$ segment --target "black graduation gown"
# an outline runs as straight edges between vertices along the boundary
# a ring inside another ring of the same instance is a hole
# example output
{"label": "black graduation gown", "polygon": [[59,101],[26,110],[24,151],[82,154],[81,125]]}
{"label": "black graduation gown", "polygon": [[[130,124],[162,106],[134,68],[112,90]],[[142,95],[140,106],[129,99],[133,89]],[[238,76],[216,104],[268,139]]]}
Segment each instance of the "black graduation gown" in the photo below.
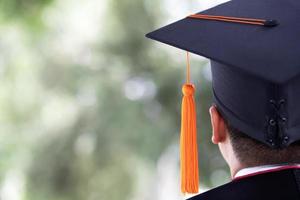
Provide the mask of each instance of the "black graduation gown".
{"label": "black graduation gown", "polygon": [[274,171],[238,179],[198,195],[191,198],[188,200],[300,200],[300,169],[292,168],[294,169],[285,169],[278,171]]}

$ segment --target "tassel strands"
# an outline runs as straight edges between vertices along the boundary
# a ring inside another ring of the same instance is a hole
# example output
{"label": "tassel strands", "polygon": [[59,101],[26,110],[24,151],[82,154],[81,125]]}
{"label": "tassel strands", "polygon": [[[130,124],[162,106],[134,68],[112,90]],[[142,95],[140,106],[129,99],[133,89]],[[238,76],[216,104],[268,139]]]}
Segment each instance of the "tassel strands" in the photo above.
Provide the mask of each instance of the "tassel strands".
{"label": "tassel strands", "polygon": [[198,193],[199,188],[199,184],[198,159],[197,136],[196,115],[196,109],[194,97],[195,89],[194,85],[190,83],[190,69],[189,54],[187,51],[187,73],[186,82],[182,88],[183,95],[181,113],[181,124],[180,147],[180,166],[181,166],[180,170],[181,176],[181,189],[182,193]]}

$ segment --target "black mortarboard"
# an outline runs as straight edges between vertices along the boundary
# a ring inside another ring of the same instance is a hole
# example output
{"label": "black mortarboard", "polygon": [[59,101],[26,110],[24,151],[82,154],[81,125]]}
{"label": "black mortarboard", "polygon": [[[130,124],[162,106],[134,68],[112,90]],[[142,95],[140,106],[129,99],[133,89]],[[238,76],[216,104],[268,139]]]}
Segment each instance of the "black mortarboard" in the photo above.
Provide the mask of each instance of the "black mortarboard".
{"label": "black mortarboard", "polygon": [[220,111],[232,126],[238,129],[252,138],[268,145],[273,148],[283,148],[300,139],[300,85],[300,23],[299,19],[300,1],[296,0],[233,0],[183,19],[147,34],[147,37],[196,54],[209,58],[211,62],[213,82],[212,82],[214,102]]}

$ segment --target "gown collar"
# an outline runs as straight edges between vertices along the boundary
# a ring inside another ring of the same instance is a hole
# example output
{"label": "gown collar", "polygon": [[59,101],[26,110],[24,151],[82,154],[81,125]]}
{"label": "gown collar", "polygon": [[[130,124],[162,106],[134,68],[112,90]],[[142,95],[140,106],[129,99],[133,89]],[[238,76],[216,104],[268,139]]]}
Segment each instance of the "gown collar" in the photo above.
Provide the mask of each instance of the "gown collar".
{"label": "gown collar", "polygon": [[273,165],[266,165],[251,167],[242,169],[236,173],[236,174],[233,179],[234,181],[237,180],[242,179],[253,176],[261,174],[273,172],[289,169],[300,169],[300,164],[277,164]]}

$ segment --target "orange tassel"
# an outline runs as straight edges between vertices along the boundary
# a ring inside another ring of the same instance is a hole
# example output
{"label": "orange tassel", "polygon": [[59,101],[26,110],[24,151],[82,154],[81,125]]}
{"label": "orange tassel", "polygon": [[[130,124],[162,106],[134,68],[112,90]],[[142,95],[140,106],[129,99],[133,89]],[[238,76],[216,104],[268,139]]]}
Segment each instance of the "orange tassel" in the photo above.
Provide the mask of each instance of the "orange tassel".
{"label": "orange tassel", "polygon": [[181,127],[180,146],[180,163],[181,167],[180,171],[181,175],[181,189],[182,193],[198,193],[199,188],[199,184],[198,159],[197,138],[196,115],[196,110],[194,96],[195,88],[193,84],[190,84],[190,74],[189,55],[187,51],[187,82],[183,85],[182,90],[183,94],[182,105]]}

